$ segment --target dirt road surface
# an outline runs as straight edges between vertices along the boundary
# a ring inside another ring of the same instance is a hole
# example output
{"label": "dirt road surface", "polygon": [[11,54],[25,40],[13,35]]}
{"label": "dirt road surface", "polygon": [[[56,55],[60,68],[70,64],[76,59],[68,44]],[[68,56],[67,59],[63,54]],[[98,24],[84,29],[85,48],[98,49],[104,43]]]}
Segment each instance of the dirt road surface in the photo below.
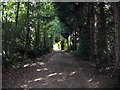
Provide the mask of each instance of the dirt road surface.
{"label": "dirt road surface", "polygon": [[[74,54],[61,51],[56,51],[58,52],[53,52],[49,55],[45,55],[47,56],[44,58],[37,58],[34,60],[28,63],[24,64],[21,68],[14,70],[10,70],[3,75],[3,88],[110,88],[114,87],[115,83],[114,79],[109,76],[98,74],[94,74],[94,65],[90,65],[87,61],[80,60],[74,56]],[[44,59],[46,60],[43,60]]]}

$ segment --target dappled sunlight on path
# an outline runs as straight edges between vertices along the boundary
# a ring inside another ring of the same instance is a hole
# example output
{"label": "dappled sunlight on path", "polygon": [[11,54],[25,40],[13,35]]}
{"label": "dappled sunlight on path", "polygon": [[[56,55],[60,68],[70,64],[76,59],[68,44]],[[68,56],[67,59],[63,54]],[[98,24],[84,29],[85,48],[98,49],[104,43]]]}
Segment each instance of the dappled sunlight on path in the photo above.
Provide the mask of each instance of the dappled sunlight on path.
{"label": "dappled sunlight on path", "polygon": [[[23,65],[23,67],[13,71],[11,71],[15,73],[7,74],[3,79],[3,87],[12,88],[95,88],[102,87],[102,83],[104,82],[105,83],[110,81],[111,83],[112,81],[113,80],[109,80],[110,78],[106,79],[108,78],[105,76],[102,77],[103,79],[103,82],[99,76],[95,76],[90,73],[89,74],[90,70],[86,71],[87,67],[84,68],[83,66],[86,66],[86,63],[83,61],[82,60],[79,64],[78,62],[73,54],[61,51],[57,52],[55,52],[49,57],[46,56],[47,60],[46,62],[42,61],[41,59],[33,62],[34,63],[28,63]],[[106,83],[109,85],[112,85],[108,83]],[[107,85],[105,86],[104,84],[104,87],[107,87]],[[105,78],[106,81],[104,81]]]}

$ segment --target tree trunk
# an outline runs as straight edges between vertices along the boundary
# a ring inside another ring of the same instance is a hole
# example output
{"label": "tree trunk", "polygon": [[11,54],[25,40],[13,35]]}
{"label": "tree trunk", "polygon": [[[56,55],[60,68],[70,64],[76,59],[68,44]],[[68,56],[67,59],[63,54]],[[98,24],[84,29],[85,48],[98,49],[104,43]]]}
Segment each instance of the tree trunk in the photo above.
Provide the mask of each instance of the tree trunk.
{"label": "tree trunk", "polygon": [[46,50],[46,45],[47,47],[46,42],[46,35],[47,31],[46,33],[46,28],[44,28],[43,33],[43,38],[44,46],[44,50]]}
{"label": "tree trunk", "polygon": [[3,27],[3,23],[4,19],[3,21],[4,13],[4,4],[2,2],[2,25]]}
{"label": "tree trunk", "polygon": [[100,8],[99,21],[98,22],[99,26],[98,29],[99,27],[98,34],[98,48],[96,49],[98,49],[97,53],[100,67],[104,65],[105,65],[107,60],[106,61],[107,57],[107,54],[106,56],[107,52],[107,46],[106,33],[107,35],[106,26],[106,20],[105,9],[104,11],[105,4],[102,2],[100,2],[99,7]]}
{"label": "tree trunk", "polygon": [[[7,44],[7,38],[8,34],[7,29],[7,22],[8,22],[7,18],[7,14],[6,12],[5,22],[1,22],[3,23],[2,29],[3,27],[4,32],[3,30],[4,33],[2,37],[3,37],[3,42],[2,43],[4,47],[3,50],[4,50],[4,54],[3,54],[6,61],[7,59],[7,55],[8,57],[7,53],[8,49]],[[5,9],[6,11],[6,8]],[[3,12],[3,14],[4,14],[4,13]]]}
{"label": "tree trunk", "polygon": [[70,50],[69,40],[69,36],[67,39],[67,43],[68,47],[67,49]]}
{"label": "tree trunk", "polygon": [[27,29],[26,42],[26,55],[28,58],[28,54],[30,41],[29,32],[30,34],[29,21],[29,6],[30,2],[26,2],[28,3],[27,6],[27,13],[26,17],[27,21],[26,19],[27,25]]}
{"label": "tree trunk", "polygon": [[35,46],[37,50],[39,48],[40,44],[40,18],[38,16],[38,20],[36,32],[36,46]]}
{"label": "tree trunk", "polygon": [[95,14],[94,3],[90,3],[90,60],[96,59],[95,58],[95,43],[96,45],[95,40],[95,25],[94,27],[95,23]]}
{"label": "tree trunk", "polygon": [[[20,33],[18,32],[13,31],[15,30],[19,31],[18,30],[17,26],[18,24],[18,18],[19,8],[20,2],[18,2],[17,7],[16,17],[14,30],[13,29],[12,35],[13,33],[12,39],[13,37],[12,41],[12,45],[11,46],[12,50],[11,48],[12,54],[13,56],[15,53],[15,48],[17,45],[16,41],[17,37],[18,36],[20,36],[18,34]],[[11,26],[12,26],[12,25],[11,24]],[[12,29],[12,28],[11,27],[11,29]]]}
{"label": "tree trunk", "polygon": [[77,50],[77,33],[75,29],[75,41],[74,39],[75,45],[74,50]]}
{"label": "tree trunk", "polygon": [[76,43],[77,37],[77,33],[75,29],[74,36],[74,50],[77,50],[77,41]]}
{"label": "tree trunk", "polygon": [[116,64],[115,62],[116,66],[119,66],[120,64],[120,4],[119,3],[115,3],[113,4],[114,6],[114,11],[115,25],[115,50],[116,60]]}
{"label": "tree trunk", "polygon": [[18,2],[17,9],[16,17],[16,21],[15,25],[17,26],[18,21],[18,17],[19,11],[20,2]]}
{"label": "tree trunk", "polygon": [[91,7],[91,3],[88,3],[87,12],[87,22],[86,26],[87,24],[86,29],[84,35],[85,33],[85,42],[86,46],[85,44],[86,48],[87,52],[86,50],[87,53],[86,53],[90,60],[91,55],[90,57],[91,51],[91,47],[90,38],[90,34],[91,26],[90,28],[91,24],[90,22],[91,18],[91,15],[90,17],[91,13],[90,8]]}

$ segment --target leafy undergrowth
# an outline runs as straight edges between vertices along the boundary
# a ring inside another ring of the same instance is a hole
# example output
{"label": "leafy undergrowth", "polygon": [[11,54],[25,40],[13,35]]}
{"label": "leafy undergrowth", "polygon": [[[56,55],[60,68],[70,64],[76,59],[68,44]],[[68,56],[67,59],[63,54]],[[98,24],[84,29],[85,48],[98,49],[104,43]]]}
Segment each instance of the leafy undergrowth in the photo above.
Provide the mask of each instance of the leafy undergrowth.
{"label": "leafy undergrowth", "polygon": [[15,61],[13,62],[15,63],[10,64],[10,63],[6,66],[7,65],[3,66],[2,67],[2,73],[3,75],[7,73],[5,72],[7,72],[11,71],[9,72],[16,71],[18,69],[23,68],[24,65],[29,63],[30,64],[31,64],[38,61],[42,61],[46,62],[47,61],[46,56],[48,58],[49,57],[55,53],[53,50],[52,53],[48,53],[44,55],[40,56],[39,56],[32,58],[21,57],[19,58]]}

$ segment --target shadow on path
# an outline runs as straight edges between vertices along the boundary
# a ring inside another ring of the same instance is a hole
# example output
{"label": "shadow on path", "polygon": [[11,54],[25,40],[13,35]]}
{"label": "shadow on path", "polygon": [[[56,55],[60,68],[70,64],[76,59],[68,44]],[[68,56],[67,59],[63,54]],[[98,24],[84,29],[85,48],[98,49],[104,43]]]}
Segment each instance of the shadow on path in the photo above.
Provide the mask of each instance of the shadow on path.
{"label": "shadow on path", "polygon": [[[49,56],[44,57],[46,58],[39,58],[33,62],[23,65],[23,68],[20,68],[16,70],[8,72],[3,75],[3,88],[101,88],[108,87],[106,88],[113,87],[114,87],[114,80],[108,76],[102,75],[94,76],[96,75],[92,74],[92,71],[94,71],[94,68],[89,65],[86,62],[78,60],[76,60],[77,58],[71,53],[69,53],[61,51],[56,51],[58,52],[54,52]],[[42,60],[45,59],[47,60]],[[77,62],[79,61],[79,63]]]}

